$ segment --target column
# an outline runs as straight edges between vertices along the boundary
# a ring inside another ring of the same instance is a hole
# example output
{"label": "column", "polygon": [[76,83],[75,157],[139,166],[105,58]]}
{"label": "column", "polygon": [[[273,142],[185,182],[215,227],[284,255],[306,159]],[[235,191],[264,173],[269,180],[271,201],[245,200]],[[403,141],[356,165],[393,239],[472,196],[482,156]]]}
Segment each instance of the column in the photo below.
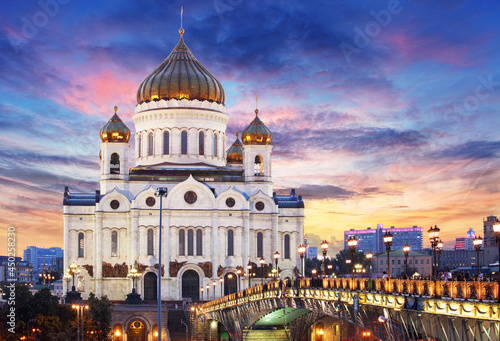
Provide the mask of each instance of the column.
{"label": "column", "polygon": [[249,212],[244,212],[242,218],[243,233],[242,240],[242,245],[241,250],[243,250],[242,259],[245,261],[241,264],[246,270],[246,265],[248,261],[248,256],[250,256],[250,248],[249,221]]}
{"label": "column", "polygon": [[219,230],[218,221],[219,215],[217,211],[212,212],[211,219],[212,235],[211,240],[211,250],[210,250],[212,266],[212,278],[217,278],[217,270],[219,266],[219,254],[222,253],[223,258],[225,254],[225,250],[223,250],[223,245],[219,245]]}
{"label": "column", "polygon": [[102,296],[102,279],[103,281],[102,272],[102,241],[103,237],[102,233],[103,217],[103,212],[96,212],[94,218],[94,271],[95,289],[95,293],[98,297]]}
{"label": "column", "polygon": [[[271,257],[277,250],[281,254],[282,254],[282,250],[281,252],[280,247],[278,232],[278,228],[277,219],[278,219],[277,214],[274,214],[270,216],[271,220],[272,230],[272,241],[271,239],[272,246]],[[281,255],[280,259],[281,257],[282,259],[283,255]],[[270,258],[273,260],[274,262],[274,258]]]}
{"label": "column", "polygon": [[164,227],[162,235],[163,239],[162,244],[162,253],[163,257],[162,262],[164,265],[166,278],[170,279],[169,268],[171,256],[171,251],[170,232],[171,212],[165,212],[164,210],[162,223]]}

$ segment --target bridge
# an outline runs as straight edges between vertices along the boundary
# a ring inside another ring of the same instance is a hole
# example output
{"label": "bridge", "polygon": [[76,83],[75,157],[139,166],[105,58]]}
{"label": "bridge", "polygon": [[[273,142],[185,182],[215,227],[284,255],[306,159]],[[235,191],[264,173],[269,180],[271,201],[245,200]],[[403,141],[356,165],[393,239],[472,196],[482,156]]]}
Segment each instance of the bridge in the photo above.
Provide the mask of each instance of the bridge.
{"label": "bridge", "polygon": [[[500,340],[500,312],[498,282],[410,280],[396,279],[336,278],[314,279],[306,278],[297,281],[273,282],[257,286],[211,301],[191,306],[191,324],[190,331],[193,340],[218,340],[222,331],[226,332],[232,340],[303,340],[308,332],[315,334],[309,339],[322,340],[343,340],[345,335],[354,340],[486,340],[491,341]],[[319,320],[328,322],[320,324],[322,329],[310,330]]]}

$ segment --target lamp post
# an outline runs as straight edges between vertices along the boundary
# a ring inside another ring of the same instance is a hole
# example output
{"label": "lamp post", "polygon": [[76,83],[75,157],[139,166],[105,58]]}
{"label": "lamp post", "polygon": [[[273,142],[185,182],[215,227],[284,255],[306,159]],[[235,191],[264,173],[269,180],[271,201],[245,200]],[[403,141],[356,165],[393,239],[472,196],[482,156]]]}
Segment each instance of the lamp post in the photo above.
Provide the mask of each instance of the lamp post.
{"label": "lamp post", "polygon": [[280,257],[280,254],[277,250],[274,254],[274,256],[276,267],[275,279],[277,280],[278,276],[278,261]]}
{"label": "lamp post", "polygon": [[428,231],[429,235],[429,239],[433,253],[433,261],[432,274],[435,281],[437,276],[437,271],[436,264],[437,266],[436,256],[436,252],[437,246],[439,239],[439,233],[440,229],[439,229],[436,224],[434,228],[433,229],[432,225]]}
{"label": "lamp post", "polygon": [[330,271],[328,271],[330,274],[331,277],[333,266],[332,264],[328,264],[327,269]]}
{"label": "lamp post", "polygon": [[326,273],[326,259],[328,247],[329,246],[327,241],[325,240],[321,243],[321,247],[323,256],[323,277],[325,277]]}
{"label": "lamp post", "polygon": [[369,251],[366,255],[366,258],[368,267],[368,271],[371,276],[371,263],[373,256],[374,255],[370,252]]}
{"label": "lamp post", "polygon": [[263,267],[265,262],[265,259],[263,258],[262,257],[259,261],[261,268],[261,285],[263,285],[264,271]]}
{"label": "lamp post", "polygon": [[138,270],[138,264],[136,259],[133,266],[132,264],[130,267],[130,271],[127,275],[127,277],[132,278],[133,283],[132,292],[132,293],[136,293],[136,288],[135,281],[138,277],[142,276],[141,275]]}
{"label": "lamp post", "polygon": [[158,245],[159,243],[158,252],[158,274],[157,297],[157,319],[158,337],[158,341],[161,341],[162,337],[161,314],[161,279],[162,275],[161,270],[161,254],[162,246],[161,248],[162,238],[162,199],[167,196],[167,188],[158,188],[155,195],[160,197],[159,220],[159,236]]}
{"label": "lamp post", "polygon": [[352,272],[351,266],[352,260],[350,259],[346,259],[345,262],[346,262],[348,274],[350,273],[348,272]]}
{"label": "lamp post", "polygon": [[252,287],[251,286],[251,274],[252,266],[250,262],[249,262],[247,266],[248,278],[248,288]]}
{"label": "lamp post", "polygon": [[390,274],[390,263],[389,265],[390,258],[390,254],[393,237],[393,235],[388,231],[384,234],[383,239],[384,243],[386,247],[387,257],[387,275],[389,278]]}
{"label": "lamp post", "polygon": [[77,340],[79,341],[80,339],[80,319],[81,321],[81,340],[83,341],[84,339],[84,318],[83,313],[84,315],[84,309],[88,310],[89,306],[88,305],[78,304],[74,304],[73,303],[72,308],[77,310]]}
{"label": "lamp post", "polygon": [[407,242],[403,247],[403,250],[405,258],[405,264],[406,268],[405,271],[407,278],[408,276],[408,258],[410,250],[410,247]]}
{"label": "lamp post", "polygon": [[215,301],[215,297],[216,283],[217,285],[216,281],[213,281],[213,298]]}
{"label": "lamp post", "polygon": [[224,280],[222,277],[219,279],[220,282],[221,297],[220,295],[221,299],[224,295],[223,294],[223,284]]}
{"label": "lamp post", "polygon": [[240,291],[241,289],[241,285],[240,280],[241,272],[243,272],[239,269],[238,268],[236,272],[237,274],[237,291]]}
{"label": "lamp post", "polygon": [[210,284],[208,284],[206,285],[207,297],[207,301],[208,301],[210,300],[210,296],[209,292],[210,288]]}
{"label": "lamp post", "polygon": [[304,257],[306,252],[306,248],[303,244],[298,247],[298,250],[301,261],[301,272],[304,277],[305,277],[305,268]]}
{"label": "lamp post", "polygon": [[70,281],[72,276],[71,275],[70,270],[68,269],[65,274],[64,277],[63,277],[67,284],[67,292],[65,293],[68,293],[69,289],[69,281]]}
{"label": "lamp post", "polygon": [[[498,248],[499,265],[499,269],[500,271],[500,223],[498,222],[495,224],[493,224],[493,229],[496,239],[496,245],[497,243],[499,250]],[[499,304],[500,302],[500,272],[499,270],[498,273],[498,295],[497,300]]]}
{"label": "lamp post", "polygon": [[[350,237],[348,240],[348,245],[351,256],[351,263],[355,262],[354,261],[354,256],[358,241],[357,242],[357,238],[353,237]],[[352,279],[354,276],[354,272],[351,273]]]}
{"label": "lamp post", "polygon": [[76,291],[75,288],[74,277],[76,272],[78,268],[78,265],[75,263],[71,263],[69,271],[71,272],[72,276],[72,290],[70,291]]}
{"label": "lamp post", "polygon": [[437,244],[437,258],[438,256],[437,263],[437,271],[439,272],[441,264],[441,255],[443,247],[444,244],[443,244],[442,240],[438,240],[440,241]]}
{"label": "lamp post", "polygon": [[228,275],[228,292],[230,296],[231,293],[231,282],[232,282],[231,280],[233,276],[231,273],[229,274]]}
{"label": "lamp post", "polygon": [[482,246],[483,242],[483,238],[479,236],[478,236],[473,239],[473,244],[476,250],[477,258],[477,267],[478,271],[477,273],[477,277],[479,280],[480,264],[479,259]]}
{"label": "lamp post", "polygon": [[[405,339],[406,339],[402,330],[401,329],[390,322],[389,322],[387,318],[383,316],[379,316],[378,321],[381,323],[386,323],[397,329],[401,334],[404,340]],[[396,339],[394,335],[390,334],[389,333],[390,338],[395,340]]]}
{"label": "lamp post", "polygon": [[201,289],[200,288],[202,298],[201,301],[202,303],[204,300],[204,289],[202,286]]}

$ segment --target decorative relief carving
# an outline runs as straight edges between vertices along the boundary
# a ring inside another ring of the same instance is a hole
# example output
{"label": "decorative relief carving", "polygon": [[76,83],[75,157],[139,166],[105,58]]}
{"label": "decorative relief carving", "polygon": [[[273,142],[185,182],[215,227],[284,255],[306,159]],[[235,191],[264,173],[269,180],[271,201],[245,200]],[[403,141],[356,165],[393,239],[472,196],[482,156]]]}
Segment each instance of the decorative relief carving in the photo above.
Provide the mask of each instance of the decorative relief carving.
{"label": "decorative relief carving", "polygon": [[[164,271],[165,273],[164,269],[164,265],[162,263],[161,270],[161,277],[165,276],[164,275]],[[154,267],[157,271],[158,270],[158,263],[154,265]]]}
{"label": "decorative relief carving", "polygon": [[221,277],[225,269],[225,267],[222,267],[220,264],[219,267],[217,270],[217,276],[220,277]]}
{"label": "decorative relief carving", "polygon": [[128,271],[128,267],[125,262],[121,264],[117,264],[117,262],[113,267],[110,263],[102,262],[102,271],[103,277],[127,277]]}
{"label": "decorative relief carving", "polygon": [[84,267],[87,271],[90,277],[93,277],[93,265],[83,265],[83,269]]}
{"label": "decorative relief carving", "polygon": [[169,271],[170,277],[177,277],[177,275],[182,266],[187,263],[186,261],[182,262],[179,263],[176,259],[175,261],[171,261],[169,265]]}
{"label": "decorative relief carving", "polygon": [[204,273],[205,277],[212,277],[212,264],[213,263],[209,262],[201,263],[201,262],[197,264],[202,268],[202,269]]}

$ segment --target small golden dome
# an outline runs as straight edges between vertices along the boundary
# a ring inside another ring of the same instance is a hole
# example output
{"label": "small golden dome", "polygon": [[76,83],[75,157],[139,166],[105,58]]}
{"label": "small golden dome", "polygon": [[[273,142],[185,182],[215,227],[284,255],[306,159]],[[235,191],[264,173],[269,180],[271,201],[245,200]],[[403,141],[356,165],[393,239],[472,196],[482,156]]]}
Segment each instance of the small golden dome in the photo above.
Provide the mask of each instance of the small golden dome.
{"label": "small golden dome", "polygon": [[137,103],[139,104],[155,100],[183,99],[184,98],[189,100],[212,101],[217,103],[224,104],[225,96],[223,88],[220,82],[196,59],[183,40],[184,29],[179,29],[180,39],[178,43],[167,58],[143,81],[138,90],[137,95]]}
{"label": "small golden dome", "polygon": [[239,133],[236,133],[236,139],[228,150],[227,149],[226,155],[227,163],[232,164],[242,164],[243,162],[243,151],[242,147],[243,145],[241,141],[239,139]]}
{"label": "small golden dome", "polygon": [[258,117],[259,110],[255,109],[255,113],[256,115],[254,120],[250,124],[244,131],[242,135],[242,140],[245,145],[266,145],[271,144],[273,137],[271,132]]}
{"label": "small golden dome", "polygon": [[115,113],[112,117],[100,131],[100,135],[102,142],[120,142],[127,143],[130,138],[130,130],[122,121],[117,114],[117,108],[115,105],[114,109]]}

